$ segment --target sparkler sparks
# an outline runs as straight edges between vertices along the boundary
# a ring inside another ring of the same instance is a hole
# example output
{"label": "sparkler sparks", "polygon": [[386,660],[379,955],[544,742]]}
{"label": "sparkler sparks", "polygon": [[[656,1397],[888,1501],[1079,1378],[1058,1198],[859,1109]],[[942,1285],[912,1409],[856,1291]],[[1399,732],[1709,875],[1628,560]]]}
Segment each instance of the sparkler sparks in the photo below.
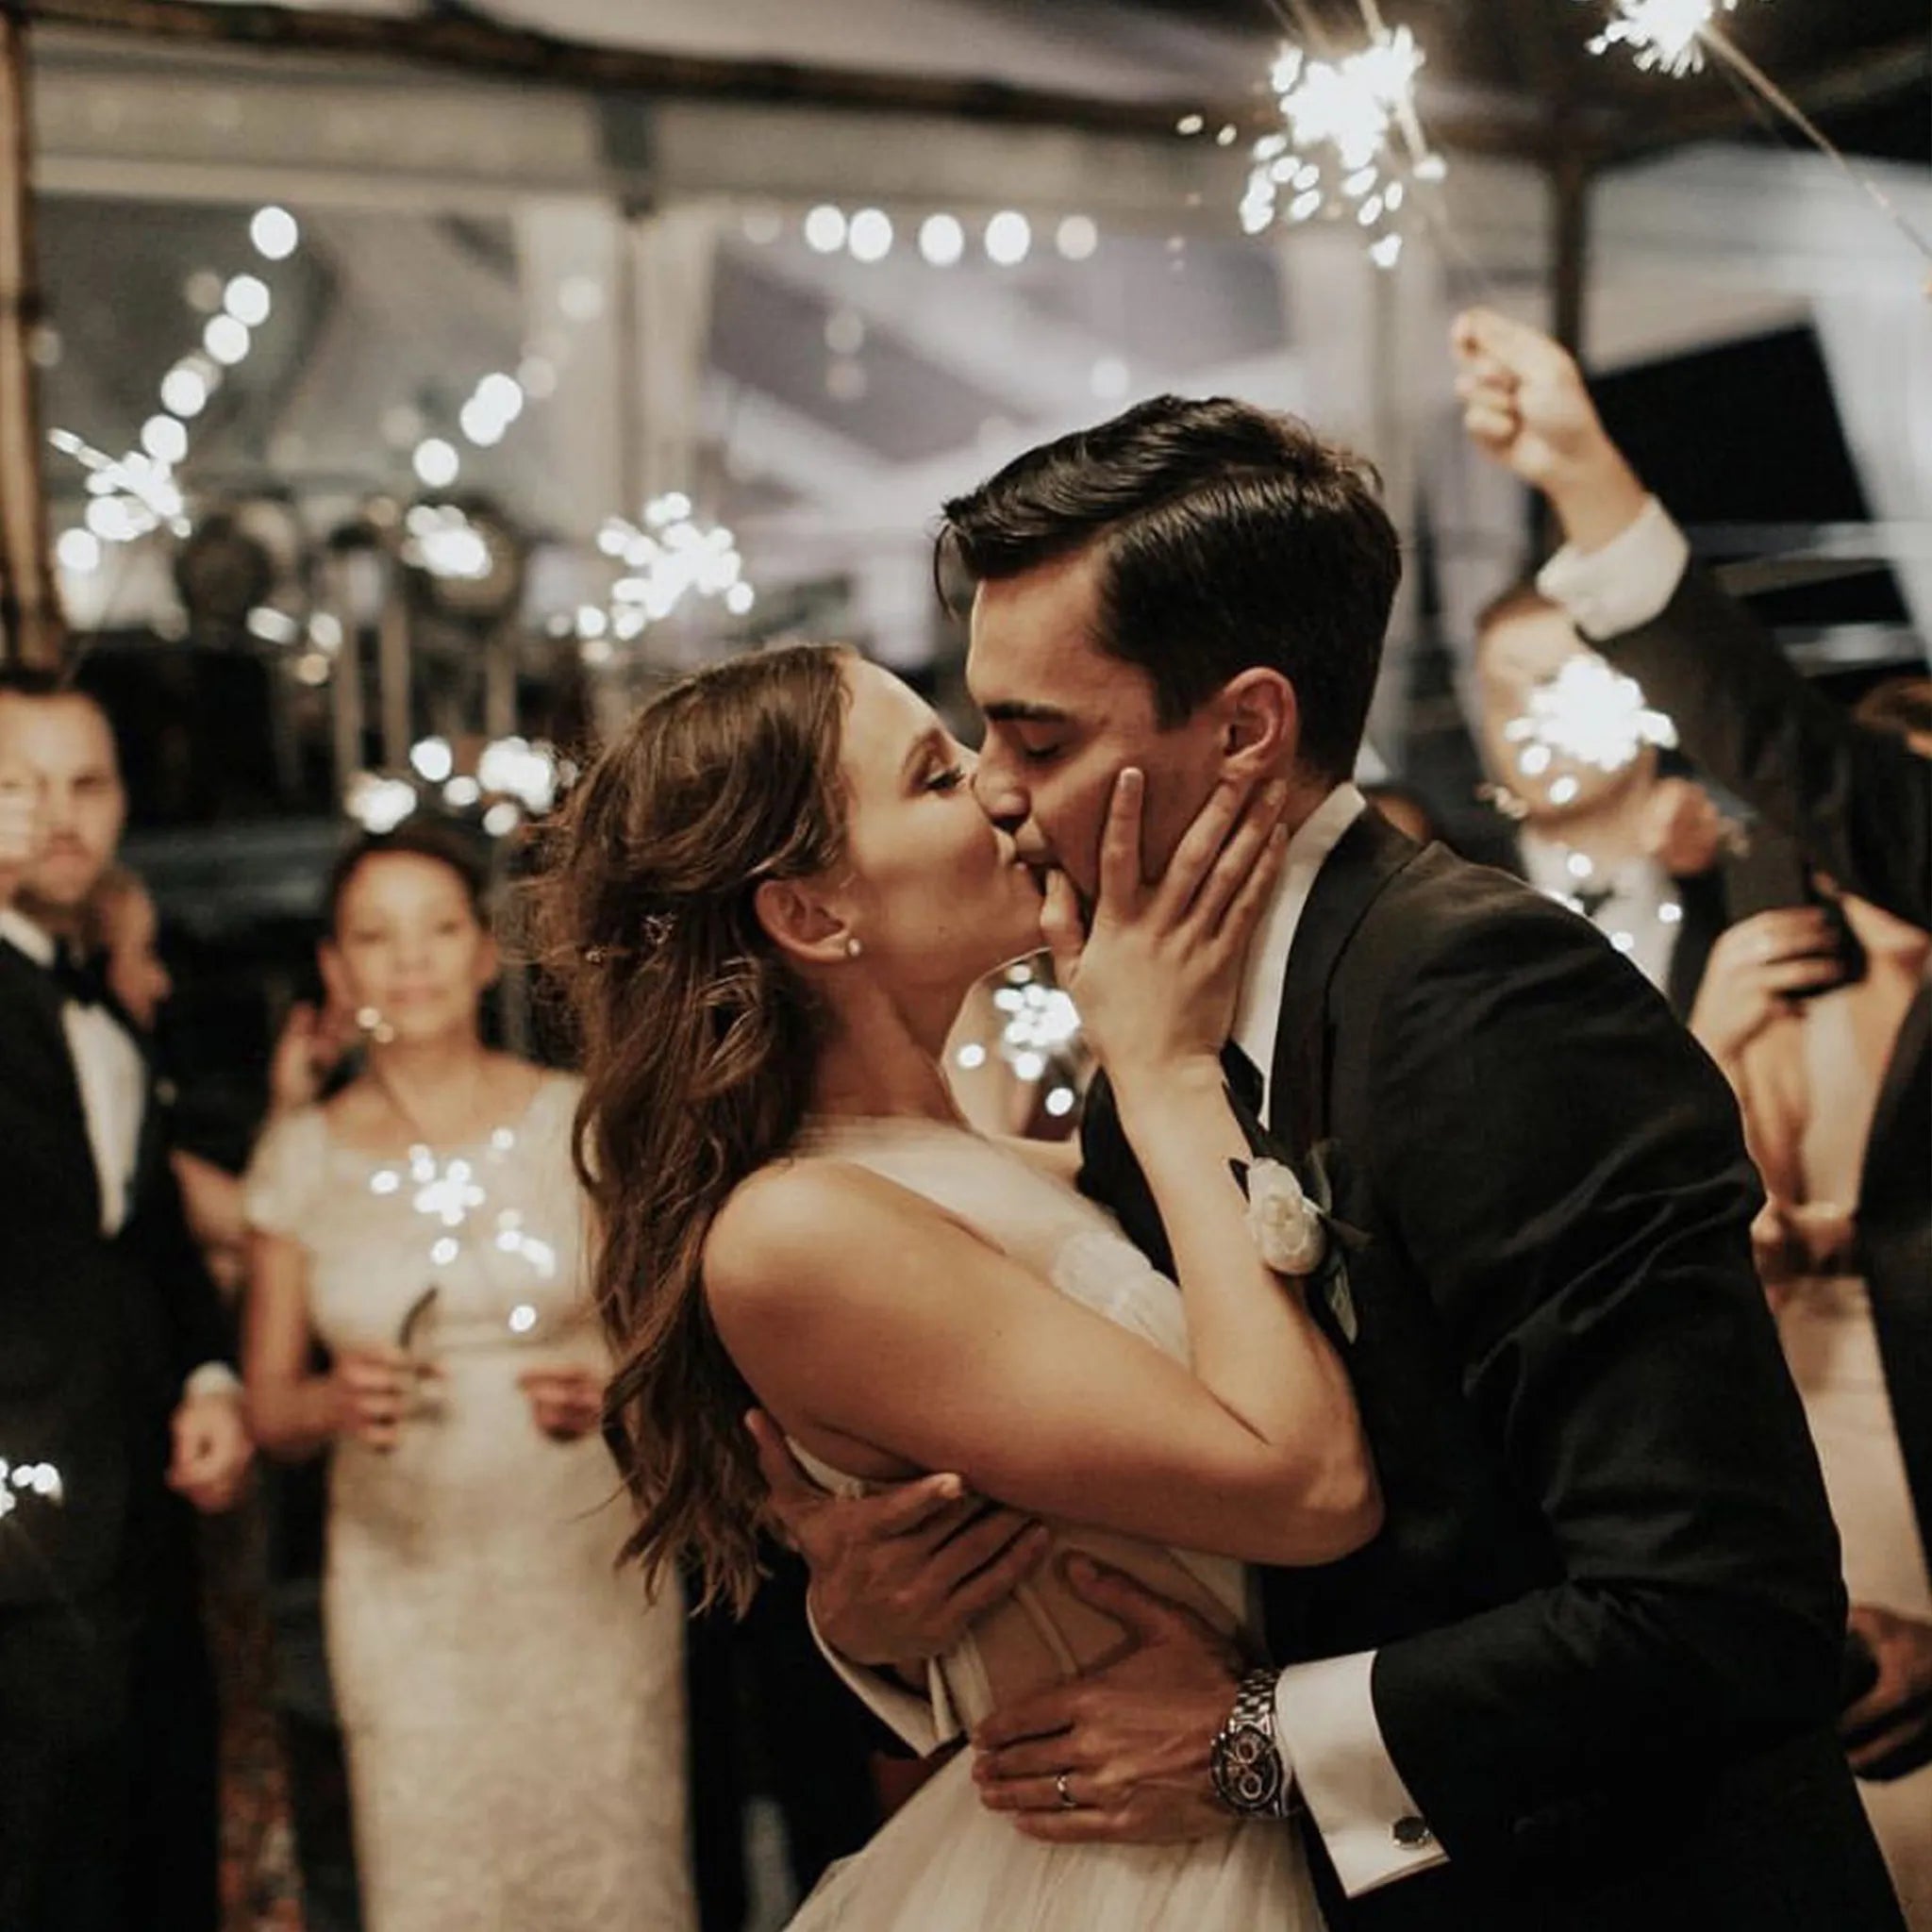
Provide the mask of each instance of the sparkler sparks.
{"label": "sparkler sparks", "polygon": [[30,1495],[58,1507],[64,1502],[64,1490],[59,1471],[50,1462],[10,1464],[8,1458],[0,1456],[0,1522],[19,1507],[19,1497]]}
{"label": "sparkler sparks", "polygon": [[1603,55],[1619,45],[1629,46],[1640,70],[1681,77],[1703,69],[1706,58],[1706,37],[1715,26],[1718,14],[1734,12],[1739,0],[1613,0],[1614,18],[1588,43],[1592,54]]}
{"label": "sparkler sparks", "polygon": [[1403,245],[1398,220],[1413,181],[1441,181],[1445,171],[1442,161],[1427,145],[1414,106],[1414,88],[1425,58],[1407,27],[1377,28],[1366,48],[1336,59],[1310,59],[1300,47],[1285,47],[1269,77],[1284,126],[1257,140],[1240,217],[1245,232],[1258,235],[1280,219],[1296,225],[1315,218],[1352,220],[1365,231],[1371,257],[1380,267],[1393,267]]}
{"label": "sparkler sparks", "polygon": [[1579,653],[1567,659],[1554,676],[1529,690],[1524,712],[1505,725],[1505,738],[1520,746],[1518,764],[1527,777],[1546,774],[1554,758],[1559,757],[1609,773],[1630,764],[1646,746],[1673,747],[1678,740],[1671,719],[1649,706],[1640,686],[1593,653]]}

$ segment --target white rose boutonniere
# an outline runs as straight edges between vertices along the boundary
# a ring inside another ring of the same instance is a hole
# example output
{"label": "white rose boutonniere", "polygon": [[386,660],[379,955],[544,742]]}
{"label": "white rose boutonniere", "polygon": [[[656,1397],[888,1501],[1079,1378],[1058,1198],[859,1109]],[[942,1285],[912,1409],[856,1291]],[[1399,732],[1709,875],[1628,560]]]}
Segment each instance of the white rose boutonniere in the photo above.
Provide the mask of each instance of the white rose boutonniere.
{"label": "white rose boutonniere", "polygon": [[1248,1163],[1245,1178],[1248,1225],[1259,1254],[1269,1269],[1287,1276],[1305,1277],[1314,1274],[1325,1257],[1328,1234],[1323,1213],[1307,1196],[1293,1169],[1276,1159],[1259,1158]]}

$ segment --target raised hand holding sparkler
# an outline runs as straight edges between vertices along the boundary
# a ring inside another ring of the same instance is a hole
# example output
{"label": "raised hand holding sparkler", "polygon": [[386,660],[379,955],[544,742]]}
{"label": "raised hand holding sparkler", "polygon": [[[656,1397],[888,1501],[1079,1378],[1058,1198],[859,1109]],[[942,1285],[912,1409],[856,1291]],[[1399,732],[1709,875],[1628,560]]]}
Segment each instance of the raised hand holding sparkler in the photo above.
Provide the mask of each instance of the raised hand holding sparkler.
{"label": "raised hand holding sparkler", "polygon": [[1648,499],[1642,485],[1605,430],[1574,359],[1550,337],[1493,310],[1476,308],[1460,315],[1453,325],[1452,343],[1458,366],[1457,391],[1470,437],[1485,454],[1548,496],[1570,540],[1586,551],[1600,548],[1634,523]]}

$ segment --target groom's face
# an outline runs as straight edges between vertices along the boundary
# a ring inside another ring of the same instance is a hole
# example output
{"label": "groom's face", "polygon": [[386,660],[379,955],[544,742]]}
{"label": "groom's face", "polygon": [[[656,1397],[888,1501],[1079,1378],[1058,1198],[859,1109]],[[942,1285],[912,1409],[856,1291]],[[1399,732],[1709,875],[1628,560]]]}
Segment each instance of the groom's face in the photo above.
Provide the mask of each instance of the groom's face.
{"label": "groom's face", "polygon": [[1143,672],[1107,654],[1099,644],[1099,557],[1090,550],[1008,580],[982,584],[975,596],[966,675],[987,727],[973,787],[987,816],[1010,835],[1026,864],[1062,869],[1090,904],[1096,892],[1098,847],[1116,777],[1130,765],[1147,776],[1142,858],[1149,876],[1158,875],[1222,774],[1225,726],[1212,702],[1172,730],[1158,726],[1152,686]]}

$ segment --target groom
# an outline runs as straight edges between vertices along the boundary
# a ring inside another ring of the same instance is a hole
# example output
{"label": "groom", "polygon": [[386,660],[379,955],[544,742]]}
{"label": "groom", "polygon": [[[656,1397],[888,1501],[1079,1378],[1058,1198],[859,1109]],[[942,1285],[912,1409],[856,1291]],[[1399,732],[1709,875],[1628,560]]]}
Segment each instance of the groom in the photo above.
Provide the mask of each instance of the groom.
{"label": "groom", "polygon": [[[1272,1670],[1248,1670],[1187,1614],[1090,1565],[1079,1587],[1136,1640],[1114,1666],[996,1714],[974,1737],[984,1799],[1041,1839],[1144,1841],[1211,1835],[1249,1802],[1306,1833],[1331,1924],[1354,1928],[1895,1928],[1901,1922],[1832,1734],[1845,1622],[1835,1540],[1809,1442],[1753,1271],[1747,1228],[1760,1199],[1727,1090],[1650,988],[1589,925],[1526,889],[1393,832],[1350,785],[1400,562],[1369,468],[1290,421],[1233,402],[1160,399],[1026,454],[947,511],[941,551],[975,585],[968,678],[988,727],[974,782],[982,806],[1032,862],[1061,867],[1091,896],[1100,828],[1120,769],[1147,773],[1147,867],[1156,874],[1219,780],[1290,779],[1294,839],[1248,967],[1233,1038],[1262,1079],[1261,1118],[1305,1177],[1319,1146],[1339,1218],[1368,1237],[1321,1307],[1356,1383],[1387,1502],[1384,1534],[1342,1564],[1262,1577]],[[966,1522],[917,1489],[858,1503],[814,1496],[767,1443],[775,1508],[811,1560],[821,1635],[845,1659],[910,1675],[1030,1561],[1039,1538],[1002,1511]],[[1165,1237],[1102,1081],[1088,1104],[1082,1182],[1164,1266]],[[1265,1774],[1218,1797],[1212,1767],[1239,1754],[1280,1767],[1290,1801],[1269,1805]],[[929,1749],[931,1722],[873,1676],[871,1701]]]}

